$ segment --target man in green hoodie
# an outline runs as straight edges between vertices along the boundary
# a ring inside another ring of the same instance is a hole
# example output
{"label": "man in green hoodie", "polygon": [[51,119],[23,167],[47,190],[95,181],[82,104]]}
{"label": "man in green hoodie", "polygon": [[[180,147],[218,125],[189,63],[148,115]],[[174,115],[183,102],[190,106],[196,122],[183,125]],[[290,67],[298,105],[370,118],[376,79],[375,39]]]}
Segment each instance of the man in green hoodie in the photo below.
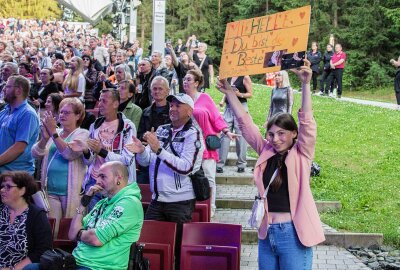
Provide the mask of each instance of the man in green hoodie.
{"label": "man in green hoodie", "polygon": [[[140,234],[143,222],[143,209],[141,203],[140,189],[136,183],[128,184],[128,171],[126,166],[118,161],[103,163],[99,170],[99,177],[96,184],[90,188],[82,198],[80,206],[76,209],[76,213],[71,223],[69,234],[69,239],[78,241],[77,246],[72,253],[76,260],[79,269],[93,269],[100,270],[105,269],[126,270],[128,266],[129,253],[131,244],[139,239]],[[93,195],[99,192],[107,197],[100,200],[86,216],[83,215],[90,200]]]}

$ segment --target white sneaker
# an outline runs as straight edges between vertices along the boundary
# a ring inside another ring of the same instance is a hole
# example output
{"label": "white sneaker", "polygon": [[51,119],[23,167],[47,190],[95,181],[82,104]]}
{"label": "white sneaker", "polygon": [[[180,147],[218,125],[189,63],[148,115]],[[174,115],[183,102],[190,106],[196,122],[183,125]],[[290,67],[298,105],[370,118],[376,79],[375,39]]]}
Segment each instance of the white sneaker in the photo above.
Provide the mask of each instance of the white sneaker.
{"label": "white sneaker", "polygon": [[400,110],[400,105],[399,106],[398,104],[397,109]]}
{"label": "white sneaker", "polygon": [[315,95],[322,96],[324,95],[324,93],[320,91],[321,92],[319,92]]}
{"label": "white sneaker", "polygon": [[329,95],[329,97],[334,97],[332,92],[330,92]]}
{"label": "white sneaker", "polygon": [[213,218],[215,214],[215,209],[211,209],[211,218]]}

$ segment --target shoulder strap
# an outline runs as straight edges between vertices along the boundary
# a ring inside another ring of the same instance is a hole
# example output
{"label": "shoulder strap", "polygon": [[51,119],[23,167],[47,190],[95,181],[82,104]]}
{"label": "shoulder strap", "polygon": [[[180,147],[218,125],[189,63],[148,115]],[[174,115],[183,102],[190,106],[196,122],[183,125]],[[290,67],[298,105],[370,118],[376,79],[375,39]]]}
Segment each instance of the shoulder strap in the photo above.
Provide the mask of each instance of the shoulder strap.
{"label": "shoulder strap", "polygon": [[200,71],[201,70],[206,58],[207,58],[207,55],[205,55],[205,56],[201,62],[200,66],[199,67]]}
{"label": "shoulder strap", "polygon": [[262,198],[266,198],[269,188],[271,184],[276,178],[276,177],[278,174],[278,167],[274,172],[268,185],[266,189],[265,190],[264,194],[263,194]]}

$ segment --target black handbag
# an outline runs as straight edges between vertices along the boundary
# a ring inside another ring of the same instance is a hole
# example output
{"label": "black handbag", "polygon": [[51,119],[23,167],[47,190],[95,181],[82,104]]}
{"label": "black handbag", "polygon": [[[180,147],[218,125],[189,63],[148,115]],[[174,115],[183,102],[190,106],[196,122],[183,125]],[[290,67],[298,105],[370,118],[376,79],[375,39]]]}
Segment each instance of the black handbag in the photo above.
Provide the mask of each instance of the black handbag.
{"label": "black handbag", "polygon": [[76,263],[75,259],[72,254],[69,253],[61,249],[57,248],[56,249],[48,250],[43,253],[40,258],[40,269],[43,270],[74,270],[76,267]]}
{"label": "black handbag", "polygon": [[311,167],[310,175],[313,177],[319,176],[320,175],[320,171],[321,169],[319,164],[313,161]]}
{"label": "black handbag", "polygon": [[146,244],[139,243],[141,244],[132,244],[131,246],[130,257],[128,266],[128,270],[150,270],[150,262],[148,258],[143,257],[143,249],[145,245]]}
{"label": "black handbag", "polygon": [[219,137],[215,135],[210,135],[206,137],[206,143],[207,149],[211,150],[215,150],[220,148],[221,146],[221,142]]}
{"label": "black handbag", "polygon": [[193,187],[193,188],[196,198],[197,201],[202,201],[206,200],[210,198],[210,187],[208,179],[207,179],[202,168],[199,169],[199,170],[194,173],[189,175],[191,179]]}

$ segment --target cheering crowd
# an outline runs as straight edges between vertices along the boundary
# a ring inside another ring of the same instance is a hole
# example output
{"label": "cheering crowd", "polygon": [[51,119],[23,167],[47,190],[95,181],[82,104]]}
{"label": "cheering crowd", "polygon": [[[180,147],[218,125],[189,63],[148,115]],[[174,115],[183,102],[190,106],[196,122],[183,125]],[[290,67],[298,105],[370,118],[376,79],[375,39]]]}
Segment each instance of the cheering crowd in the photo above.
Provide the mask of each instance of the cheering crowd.
{"label": "cheering crowd", "polygon": [[[223,172],[230,141],[237,140],[237,173],[244,173],[246,166],[246,151],[248,142],[261,157],[254,170],[256,184],[266,209],[259,231],[259,269],[267,269],[268,265],[275,264],[275,269],[297,269],[293,264],[304,260],[305,269],[312,269],[312,246],[324,240],[322,228],[309,185],[310,165],[314,154],[316,127],[312,114],[310,84],[313,71],[308,61],[300,70],[294,71],[302,83],[302,107],[299,113],[299,128],[290,113],[294,97],[288,92],[277,96],[276,107],[272,107],[268,116],[266,139],[257,129],[248,113],[247,99],[252,97],[252,83],[249,76],[240,76],[218,81],[217,88],[225,95],[219,106],[226,106],[223,117],[206,90],[214,81],[213,62],[206,54],[207,46],[193,35],[184,42],[179,39],[175,47],[168,41],[163,52],[154,51],[146,58],[138,40],[131,44],[126,38],[121,42],[116,41],[109,35],[95,36],[90,26],[67,25],[69,23],[14,19],[0,25],[1,104],[0,119],[0,181],[1,187],[0,222],[0,269],[38,269],[39,256],[51,246],[51,230],[44,212],[31,203],[31,197],[35,192],[33,176],[39,179],[47,194],[50,207],[48,217],[56,219],[55,235],[62,217],[73,218],[68,237],[78,242],[73,254],[80,269],[127,269],[130,245],[139,239],[143,219],[177,222],[176,269],[179,269],[179,254],[183,223],[189,222],[196,202],[190,175],[202,169],[211,186],[211,217],[215,214],[216,183],[215,178],[217,172]],[[150,184],[152,199],[147,211],[143,214],[138,183]],[[290,251],[276,254],[268,237],[284,238],[288,235]],[[278,88],[284,88],[285,72],[274,75]]]}

